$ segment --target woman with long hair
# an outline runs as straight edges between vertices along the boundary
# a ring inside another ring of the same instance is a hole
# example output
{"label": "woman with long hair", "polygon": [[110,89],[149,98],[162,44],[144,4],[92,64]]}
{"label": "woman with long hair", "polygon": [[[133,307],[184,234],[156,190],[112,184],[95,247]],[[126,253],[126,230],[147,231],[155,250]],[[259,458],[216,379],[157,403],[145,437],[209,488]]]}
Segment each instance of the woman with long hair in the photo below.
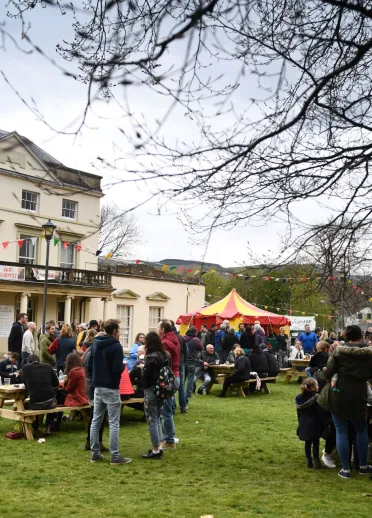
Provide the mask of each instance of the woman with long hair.
{"label": "woman with long hair", "polygon": [[152,445],[152,448],[145,454],[141,457],[145,459],[160,459],[163,453],[160,447],[162,434],[161,417],[164,401],[156,397],[154,390],[156,384],[162,367],[168,364],[168,357],[165,352],[159,335],[155,332],[149,332],[145,338],[145,353],[144,364],[141,378],[144,390],[144,396],[145,414]]}
{"label": "woman with long hair", "polygon": [[71,353],[76,349],[76,341],[72,334],[72,327],[68,324],[63,324],[61,331],[60,336],[56,337],[53,341],[48,348],[49,354],[56,354],[57,375],[61,372],[64,373],[65,369],[67,356]]}
{"label": "woman with long hair", "polygon": [[127,363],[129,373],[131,369],[138,358],[138,348],[145,345],[145,334],[143,333],[138,333],[135,338],[135,342],[132,347],[131,347],[129,356],[129,360]]}
{"label": "woman with long hair", "polygon": [[86,377],[83,363],[79,354],[74,352],[67,356],[66,363],[66,378],[63,383],[63,387],[67,394],[64,405],[67,406],[81,406],[89,404],[86,392]]}

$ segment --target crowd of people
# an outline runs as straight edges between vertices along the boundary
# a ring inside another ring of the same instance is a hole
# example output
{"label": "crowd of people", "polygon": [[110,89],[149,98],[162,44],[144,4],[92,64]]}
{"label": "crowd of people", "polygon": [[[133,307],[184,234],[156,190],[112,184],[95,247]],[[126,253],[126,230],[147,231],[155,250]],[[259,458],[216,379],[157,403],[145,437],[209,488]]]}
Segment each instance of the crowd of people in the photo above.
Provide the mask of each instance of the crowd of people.
{"label": "crowd of people", "polygon": [[[311,331],[309,325],[298,335],[293,346],[283,327],[277,335],[271,334],[277,345],[275,354],[264,330],[257,321],[253,326],[241,324],[237,331],[226,322],[208,328],[203,324],[199,332],[192,325],[182,337],[171,320],[161,320],[156,331],[138,334],[126,358],[120,340],[120,323],[112,318],[104,323],[92,320],[87,324],[63,324],[60,330],[53,320],[45,325],[45,332],[39,331],[39,355],[36,355],[35,338],[36,324],[27,320],[27,315],[20,314],[9,335],[9,354],[0,364],[1,382],[24,383],[29,395],[29,408],[40,410],[54,409],[58,404],[67,407],[80,407],[90,413],[85,449],[91,451],[91,462],[102,462],[104,452],[109,450],[112,466],[128,463],[132,460],[120,454],[119,441],[122,400],[134,397],[143,398],[144,403],[134,403],[133,407],[143,411],[148,425],[151,447],[141,458],[148,459],[161,459],[165,450],[176,448],[177,442],[174,421],[177,392],[180,413],[186,413],[195,394],[204,395],[212,380],[211,366],[221,363],[234,364],[233,374],[225,377],[222,390],[217,396],[224,398],[232,383],[275,376],[294,359],[309,358],[309,364],[300,378],[301,390],[295,401],[299,423],[297,433],[300,439],[305,442],[306,463],[308,468],[336,467],[332,454],[336,447],[342,466],[339,476],[345,479],[350,478],[351,466],[362,475],[372,474],[372,467],[368,465],[369,423],[367,401],[372,404],[372,392],[367,381],[372,380],[372,327],[363,335],[359,326],[349,326],[340,334],[317,329]],[[62,412],[47,414],[44,433],[60,430]],[[103,433],[106,414],[109,428],[109,444],[107,449],[103,444]],[[320,438],[326,439],[324,449],[320,456]],[[171,397],[160,396],[166,386]],[[251,382],[249,390],[256,390],[256,385]],[[41,423],[36,422],[34,426],[38,429]]]}

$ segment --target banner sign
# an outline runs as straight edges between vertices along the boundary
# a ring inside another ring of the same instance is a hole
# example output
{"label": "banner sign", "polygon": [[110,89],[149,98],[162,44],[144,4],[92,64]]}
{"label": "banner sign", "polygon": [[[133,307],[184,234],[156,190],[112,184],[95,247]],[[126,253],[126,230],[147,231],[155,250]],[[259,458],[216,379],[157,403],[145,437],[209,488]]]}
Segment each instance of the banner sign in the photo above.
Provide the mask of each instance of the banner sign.
{"label": "banner sign", "polygon": [[315,318],[312,316],[295,316],[291,315],[286,317],[290,320],[291,320],[291,324],[290,329],[293,330],[300,331],[304,331],[305,329],[305,325],[309,324],[312,331],[314,331],[316,324]]}
{"label": "banner sign", "polygon": [[14,316],[15,310],[13,305],[0,305],[0,338],[7,338],[9,335],[12,325],[14,321]]}
{"label": "banner sign", "polygon": [[[39,269],[33,268],[32,270],[34,276],[36,280],[39,280],[44,281],[45,279],[45,270],[43,269]],[[61,273],[60,271],[48,270],[48,280],[56,280],[60,281],[61,279]]]}
{"label": "banner sign", "polygon": [[25,281],[25,268],[21,267],[8,266],[4,265],[0,265],[0,280]]}

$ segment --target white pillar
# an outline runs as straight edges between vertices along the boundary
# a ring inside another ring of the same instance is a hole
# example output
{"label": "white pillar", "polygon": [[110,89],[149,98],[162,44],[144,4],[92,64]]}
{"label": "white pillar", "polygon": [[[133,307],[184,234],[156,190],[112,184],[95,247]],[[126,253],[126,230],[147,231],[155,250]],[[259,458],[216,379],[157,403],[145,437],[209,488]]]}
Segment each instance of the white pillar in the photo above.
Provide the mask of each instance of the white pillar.
{"label": "white pillar", "polygon": [[104,323],[108,318],[108,315],[109,303],[111,300],[111,298],[104,298],[102,299],[103,303],[103,319]]}
{"label": "white pillar", "polygon": [[64,323],[67,324],[71,324],[71,308],[72,296],[66,296],[65,298],[64,317]]}
{"label": "white pillar", "polygon": [[29,294],[25,293],[22,293],[21,295],[20,306],[20,313],[26,313],[27,315],[28,305],[28,298]]}
{"label": "white pillar", "polygon": [[91,298],[86,298],[84,302],[84,322],[87,323],[89,322],[90,318],[90,306]]}

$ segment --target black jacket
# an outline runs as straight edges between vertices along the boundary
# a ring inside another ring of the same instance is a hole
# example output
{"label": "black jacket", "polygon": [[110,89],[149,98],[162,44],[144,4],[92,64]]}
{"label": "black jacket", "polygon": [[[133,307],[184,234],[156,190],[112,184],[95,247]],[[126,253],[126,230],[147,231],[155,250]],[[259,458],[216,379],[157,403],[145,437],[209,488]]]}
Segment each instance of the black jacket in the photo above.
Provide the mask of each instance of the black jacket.
{"label": "black jacket", "polygon": [[100,387],[118,390],[122,373],[124,368],[123,358],[124,359],[122,346],[118,340],[110,335],[105,334],[105,335],[95,337],[94,343],[91,347],[92,353],[88,360],[87,371],[87,375],[92,378],[93,386],[94,388]]}
{"label": "black jacket", "polygon": [[209,344],[215,345],[215,334],[212,330],[208,330],[208,332],[207,332],[204,344],[204,348],[205,347]]}
{"label": "black jacket", "polygon": [[279,334],[277,335],[276,336],[276,341],[279,347],[279,350],[286,352],[288,352],[288,335],[286,334],[283,335]]}
{"label": "black jacket", "polygon": [[187,349],[187,353],[186,364],[193,365],[202,365],[203,363],[200,358],[200,354],[203,349],[203,346],[200,340],[196,337],[196,333],[191,332],[193,331],[188,331],[184,338],[186,345]]}
{"label": "black jacket", "polygon": [[230,352],[235,344],[239,344],[239,340],[234,333],[227,332],[224,337],[221,344],[220,348],[220,352],[224,351],[227,355]]}
{"label": "black jacket", "polygon": [[92,351],[91,347],[89,347],[85,353],[83,359],[83,364],[85,369],[86,375],[86,392],[88,400],[89,401],[94,401],[94,389],[92,380],[91,375],[88,374],[88,368],[89,358],[91,357]]}
{"label": "black jacket", "polygon": [[179,365],[180,367],[184,367],[186,365],[187,353],[187,348],[186,343],[183,337],[177,332],[176,333],[180,346],[180,361]]}
{"label": "black jacket", "polygon": [[18,371],[19,367],[18,362],[15,362],[13,365],[9,359],[6,359],[0,362],[0,374],[2,381],[3,382],[4,382],[4,378],[9,378],[11,379],[11,383],[17,383],[15,375],[15,372]]}
{"label": "black jacket", "polygon": [[243,355],[236,357],[235,361],[234,370],[234,377],[238,377],[243,380],[246,380],[250,378],[251,365],[248,357],[244,355]]}
{"label": "black jacket", "polygon": [[299,394],[295,399],[299,425],[297,433],[300,440],[304,441],[321,438],[327,424],[329,418],[328,415],[317,402],[318,398],[318,394],[310,391],[305,391],[303,394]]}
{"label": "black jacket", "polygon": [[219,358],[219,356],[215,351],[213,354],[209,354],[205,349],[201,354],[201,360],[204,362],[209,363],[207,364],[212,365],[216,364],[216,360],[220,359]]}
{"label": "black jacket", "polygon": [[76,340],[72,337],[64,337],[58,336],[58,348],[56,354],[56,361],[57,367],[65,367],[66,359],[69,354],[73,352],[76,348]]}
{"label": "black jacket", "polygon": [[322,351],[320,351],[313,355],[310,360],[309,367],[313,369],[315,371],[314,372],[326,366],[329,356],[328,354]]}
{"label": "black jacket", "polygon": [[8,338],[8,351],[15,352],[19,354],[21,357],[22,344],[24,329],[22,325],[17,321],[17,322],[13,323],[10,334]]}
{"label": "black jacket", "polygon": [[35,362],[30,364],[25,364],[22,369],[23,380],[30,397],[30,404],[46,401],[56,397],[55,389],[58,387],[59,383],[57,376],[51,365],[39,362]]}
{"label": "black jacket", "polygon": [[275,356],[272,352],[267,349],[266,348],[263,352],[267,360],[268,366],[268,376],[270,377],[274,377],[278,375],[280,371],[280,369],[279,365]]}
{"label": "black jacket", "polygon": [[252,349],[252,348],[254,344],[254,335],[253,333],[249,334],[245,331],[241,336],[239,341],[241,348],[246,349]]}
{"label": "black jacket", "polygon": [[268,363],[267,358],[263,352],[259,347],[254,347],[249,354],[249,358],[251,366],[251,371],[257,372],[260,377],[263,374],[268,374],[269,370],[269,366]]}
{"label": "black jacket", "polygon": [[169,356],[163,353],[159,352],[152,352],[154,353],[147,354],[144,359],[144,366],[142,370],[142,375],[141,379],[143,388],[145,389],[149,388],[154,387],[158,380],[161,368],[169,363]]}

